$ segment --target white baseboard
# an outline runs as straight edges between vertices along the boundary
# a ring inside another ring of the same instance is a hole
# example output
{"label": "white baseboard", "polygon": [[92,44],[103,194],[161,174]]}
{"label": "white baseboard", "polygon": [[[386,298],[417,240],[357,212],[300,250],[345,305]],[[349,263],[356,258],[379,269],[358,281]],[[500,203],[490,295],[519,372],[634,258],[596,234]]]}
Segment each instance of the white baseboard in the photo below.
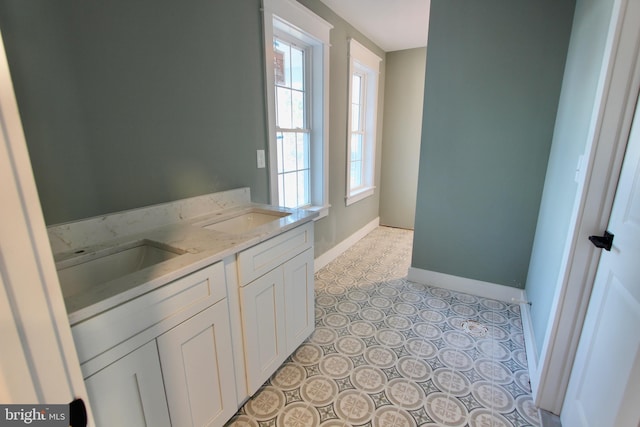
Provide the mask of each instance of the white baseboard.
{"label": "white baseboard", "polygon": [[316,272],[332,261],[369,233],[379,226],[379,216],[347,238],[336,245],[318,257],[314,261],[314,272]]}
{"label": "white baseboard", "polygon": [[532,395],[536,395],[539,383],[538,366],[538,354],[537,349],[531,316],[530,305],[525,303],[521,303],[520,308],[525,346],[527,358],[530,383],[532,391]]}
{"label": "white baseboard", "polygon": [[523,290],[507,286],[442,273],[410,267],[408,273],[407,277],[409,281],[466,293],[482,297],[494,299],[510,303],[518,303],[526,302],[525,295]]}

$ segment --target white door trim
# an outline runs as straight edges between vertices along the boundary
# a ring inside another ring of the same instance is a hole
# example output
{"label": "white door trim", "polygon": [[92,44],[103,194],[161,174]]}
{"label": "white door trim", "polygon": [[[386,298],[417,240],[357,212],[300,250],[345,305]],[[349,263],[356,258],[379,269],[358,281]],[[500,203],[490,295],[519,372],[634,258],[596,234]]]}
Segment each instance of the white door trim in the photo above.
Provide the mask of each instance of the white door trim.
{"label": "white door trim", "polygon": [[638,263],[640,248],[640,186],[636,185],[640,176],[640,110],[637,105],[608,227],[616,235],[609,252],[602,251],[586,316],[561,415],[561,422],[567,426],[579,425],[596,427],[637,426],[640,419],[640,408],[637,401],[640,394],[640,336],[637,332],[637,326],[640,322],[640,295],[637,290],[640,267]]}
{"label": "white door trim", "polygon": [[0,183],[0,198],[2,205],[0,212],[0,283],[2,287],[0,294],[0,321],[9,333],[3,335],[0,356],[0,399],[3,403],[42,404],[55,404],[68,403],[78,396],[89,404],[56,272],[30,162],[1,35],[0,33]]}
{"label": "white door trim", "polygon": [[607,226],[632,120],[638,92],[640,88],[640,62],[638,57],[640,37],[640,17],[637,9],[630,0],[617,0],[614,7],[603,65],[586,149],[587,167],[584,180],[579,184],[578,193],[572,216],[573,231],[568,238],[552,310],[552,322],[544,339],[536,372],[531,378],[534,399],[536,406],[558,415],[561,410],[599,260],[600,251],[595,249],[587,239],[590,234],[602,234]]}

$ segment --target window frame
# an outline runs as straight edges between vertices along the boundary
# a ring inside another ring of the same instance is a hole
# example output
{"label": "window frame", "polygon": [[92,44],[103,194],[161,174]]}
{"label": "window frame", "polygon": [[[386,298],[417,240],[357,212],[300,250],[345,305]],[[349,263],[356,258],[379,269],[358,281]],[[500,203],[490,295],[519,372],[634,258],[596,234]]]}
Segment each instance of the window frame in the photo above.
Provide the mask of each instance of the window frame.
{"label": "window frame", "polygon": [[[377,119],[380,65],[382,59],[351,37],[349,42],[348,107],[347,141],[346,188],[345,204],[348,206],[370,196],[375,193],[375,159],[377,140]],[[358,133],[362,135],[361,172],[361,184],[355,188],[351,186],[352,145],[353,125],[353,78],[355,74],[361,77],[361,100],[359,120],[362,128]]]}
{"label": "window frame", "polygon": [[329,91],[329,65],[330,31],[333,26],[296,1],[290,0],[263,0],[264,16],[265,77],[267,109],[270,194],[271,204],[278,204],[279,196],[278,186],[275,96],[275,87],[273,41],[275,35],[287,42],[306,47],[308,52],[307,59],[311,64],[307,72],[310,81],[307,126],[310,130],[310,166],[311,170],[310,187],[310,205],[302,208],[317,211],[321,214],[316,219],[326,216],[330,206],[328,202],[328,179]]}

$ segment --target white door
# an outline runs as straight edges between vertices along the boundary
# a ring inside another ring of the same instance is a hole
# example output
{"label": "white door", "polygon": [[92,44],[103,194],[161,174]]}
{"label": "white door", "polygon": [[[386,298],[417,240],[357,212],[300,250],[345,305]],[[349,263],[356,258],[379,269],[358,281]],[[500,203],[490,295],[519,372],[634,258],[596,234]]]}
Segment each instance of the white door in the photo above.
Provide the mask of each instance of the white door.
{"label": "white door", "polygon": [[[0,34],[0,260],[0,323],[1,327],[0,374],[0,402],[8,404],[66,404],[75,398],[82,398],[88,406],[88,400],[58,280],[35,184],[2,39]],[[89,425],[93,425],[93,418],[89,412]]]}
{"label": "white door", "polygon": [[608,229],[615,236],[611,250],[602,252],[584,325],[561,416],[562,424],[569,427],[577,426],[594,427],[640,427],[640,108],[637,107],[612,211]]}

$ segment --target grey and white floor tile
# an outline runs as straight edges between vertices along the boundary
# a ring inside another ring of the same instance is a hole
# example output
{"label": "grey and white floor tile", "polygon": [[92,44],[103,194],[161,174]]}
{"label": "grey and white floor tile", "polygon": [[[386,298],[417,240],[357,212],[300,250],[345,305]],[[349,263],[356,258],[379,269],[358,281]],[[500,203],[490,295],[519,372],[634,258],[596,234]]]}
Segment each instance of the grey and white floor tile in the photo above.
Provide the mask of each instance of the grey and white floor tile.
{"label": "grey and white floor tile", "polygon": [[335,260],[316,273],[316,330],[287,360],[262,388],[241,408],[228,426],[289,426],[294,427],[383,426],[520,427],[541,425],[531,397],[519,306],[410,282],[405,278],[410,264],[413,233],[407,230],[379,227]]}

